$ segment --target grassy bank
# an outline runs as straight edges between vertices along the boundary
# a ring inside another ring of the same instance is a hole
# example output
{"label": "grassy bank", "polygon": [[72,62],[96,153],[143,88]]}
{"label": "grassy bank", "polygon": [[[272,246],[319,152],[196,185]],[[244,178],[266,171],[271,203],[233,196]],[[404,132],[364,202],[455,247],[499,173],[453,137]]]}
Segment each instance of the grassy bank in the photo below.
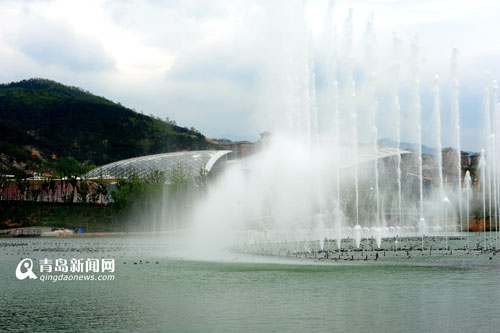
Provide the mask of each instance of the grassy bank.
{"label": "grassy bank", "polygon": [[82,228],[87,232],[122,231],[118,222],[118,214],[110,206],[91,204],[72,204],[58,203],[40,202],[0,201],[0,229],[4,229],[16,227],[43,226],[64,227],[74,229]]}

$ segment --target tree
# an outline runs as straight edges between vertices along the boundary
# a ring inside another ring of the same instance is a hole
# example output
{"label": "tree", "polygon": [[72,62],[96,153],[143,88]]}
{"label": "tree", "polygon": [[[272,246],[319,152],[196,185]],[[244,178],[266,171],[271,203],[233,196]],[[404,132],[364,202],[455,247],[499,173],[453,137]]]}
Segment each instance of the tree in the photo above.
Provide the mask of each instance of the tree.
{"label": "tree", "polygon": [[[75,193],[70,193],[70,195],[66,196],[66,182],[68,178],[75,178],[79,175],[80,171],[80,166],[79,162],[75,159],[71,157],[61,158],[58,162],[57,166],[57,170],[60,176],[60,181],[62,193],[61,194],[63,201],[68,202],[72,202],[73,197]],[[75,183],[76,179],[74,181],[70,180],[70,183]]]}
{"label": "tree", "polygon": [[116,185],[117,189],[111,192],[111,196],[113,200],[113,207],[118,210],[124,210],[129,208],[133,205],[134,201],[138,199],[139,194],[143,191],[143,183],[136,173],[132,173],[126,178],[122,178],[118,180]]}
{"label": "tree", "polygon": [[88,196],[90,191],[90,187],[88,181],[84,178],[83,177],[77,185],[77,191],[78,199],[77,197],[78,202],[83,203],[85,203],[84,204],[88,202]]}
{"label": "tree", "polygon": [[4,193],[7,188],[9,184],[8,180],[6,179],[8,178],[3,175],[0,175],[0,200],[4,200]]}
{"label": "tree", "polygon": [[23,172],[17,172],[15,175],[15,180],[17,188],[19,192],[19,200],[23,201],[26,199],[27,191],[29,190],[30,186],[29,182],[27,180],[27,175]]}
{"label": "tree", "polygon": [[80,174],[81,169],[80,165],[78,161],[72,157],[68,157],[66,158],[62,158],[58,161],[57,168],[58,172],[60,173],[62,177],[66,177],[77,176]]}
{"label": "tree", "polygon": [[90,201],[94,203],[107,203],[107,199],[108,191],[107,184],[106,184],[101,175],[101,177],[91,181],[89,192],[90,192]]}
{"label": "tree", "polygon": [[37,202],[41,191],[39,184],[38,186],[33,185],[32,187],[31,185],[30,191],[31,197],[34,202]]}
{"label": "tree", "polygon": [[147,202],[160,193],[165,183],[165,174],[163,171],[155,170],[142,179],[135,173],[131,173],[127,178],[122,178],[117,181],[117,189],[111,192],[111,196],[114,202],[113,206],[118,210],[126,210],[132,207],[142,206]]}

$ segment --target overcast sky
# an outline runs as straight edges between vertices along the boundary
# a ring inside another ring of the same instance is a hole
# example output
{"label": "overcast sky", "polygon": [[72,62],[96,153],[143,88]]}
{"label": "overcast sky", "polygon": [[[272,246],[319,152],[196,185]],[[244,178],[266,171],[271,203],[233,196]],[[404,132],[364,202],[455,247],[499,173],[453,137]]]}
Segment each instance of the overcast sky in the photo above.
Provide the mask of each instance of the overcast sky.
{"label": "overcast sky", "polygon": [[[209,137],[256,140],[260,131],[272,129],[268,115],[276,106],[276,76],[283,76],[282,56],[297,35],[297,10],[303,12],[314,50],[320,47],[327,1],[306,2],[305,7],[292,1],[181,0],[161,1],[73,1],[65,0],[43,1],[0,1],[0,81],[4,83],[34,77],[43,77],[79,87],[145,113],[176,120],[181,126],[194,127]],[[490,71],[493,79],[500,78],[500,2],[493,0],[424,0],[416,1],[376,0],[335,1],[335,23],[339,32],[351,7],[354,11],[354,44],[361,40],[367,18],[373,11],[379,57],[390,53],[394,31],[400,35],[403,47],[409,50],[412,38],[417,34],[420,41],[422,70],[421,74],[423,115],[427,115],[433,105],[429,98],[434,74],[440,74],[444,86],[449,72],[452,47],[459,48],[459,71],[461,94],[462,148],[477,150],[482,144],[478,134],[482,125],[481,103],[486,71]],[[446,94],[446,85],[441,89]]]}

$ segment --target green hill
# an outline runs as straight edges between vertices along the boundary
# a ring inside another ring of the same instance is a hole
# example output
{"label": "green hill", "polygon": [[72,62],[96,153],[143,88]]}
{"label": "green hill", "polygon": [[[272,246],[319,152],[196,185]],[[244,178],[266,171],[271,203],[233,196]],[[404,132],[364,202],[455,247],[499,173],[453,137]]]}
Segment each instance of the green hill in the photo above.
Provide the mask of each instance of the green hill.
{"label": "green hill", "polygon": [[53,81],[42,79],[32,79],[8,84],[0,84],[0,173],[15,169],[33,170],[50,169],[52,154],[58,157],[72,157],[82,163],[100,165],[122,159],[149,154],[182,150],[192,150],[213,148],[214,144],[206,141],[205,137],[195,130],[190,130],[162,120],[139,113],[102,97],[96,96],[79,88],[66,86]]}

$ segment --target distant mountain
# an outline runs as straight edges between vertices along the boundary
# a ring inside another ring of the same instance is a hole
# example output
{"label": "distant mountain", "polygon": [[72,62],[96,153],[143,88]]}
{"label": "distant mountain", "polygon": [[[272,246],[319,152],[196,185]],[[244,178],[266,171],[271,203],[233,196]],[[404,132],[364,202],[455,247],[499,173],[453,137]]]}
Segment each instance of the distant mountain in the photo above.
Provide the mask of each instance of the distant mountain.
{"label": "distant mountain", "polygon": [[468,151],[462,151],[462,153],[465,153],[471,156],[478,154],[479,154],[478,152]]}
{"label": "distant mountain", "polygon": [[207,141],[203,135],[195,130],[176,126],[174,122],[169,122],[141,114],[112,101],[92,94],[79,88],[66,86],[56,82],[44,79],[30,79],[13,83],[0,85],[0,172],[5,172],[9,169],[22,167],[35,169],[43,164],[52,163],[52,156],[63,157],[72,157],[83,163],[99,165],[127,158],[149,154],[183,150],[194,150],[212,148],[216,145]]}
{"label": "distant mountain", "polygon": [[[383,146],[396,148],[398,145],[396,141],[389,138],[384,138],[377,141],[379,145]],[[400,148],[406,150],[416,151],[419,145],[410,143],[405,142],[401,142],[400,144]],[[437,155],[437,149],[422,145],[422,153],[425,154],[429,154],[435,156]],[[461,151],[462,154],[466,154],[471,156],[477,154],[477,152],[469,151]],[[445,147],[442,149],[448,148],[450,147]]]}
{"label": "distant mountain", "polygon": [[[397,148],[399,146],[398,145],[396,141],[389,138],[384,138],[377,141],[379,145],[389,147]],[[405,142],[401,142],[400,145],[399,145],[401,149],[408,150],[417,151],[418,149],[418,145],[416,144],[409,143]],[[438,151],[434,148],[429,147],[424,145],[422,145],[422,153],[427,154],[436,155]]]}

